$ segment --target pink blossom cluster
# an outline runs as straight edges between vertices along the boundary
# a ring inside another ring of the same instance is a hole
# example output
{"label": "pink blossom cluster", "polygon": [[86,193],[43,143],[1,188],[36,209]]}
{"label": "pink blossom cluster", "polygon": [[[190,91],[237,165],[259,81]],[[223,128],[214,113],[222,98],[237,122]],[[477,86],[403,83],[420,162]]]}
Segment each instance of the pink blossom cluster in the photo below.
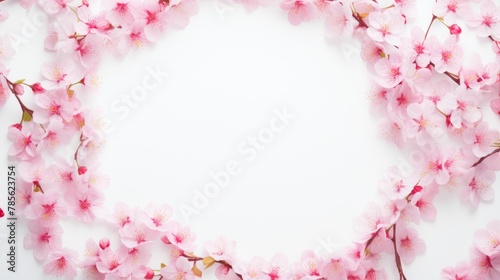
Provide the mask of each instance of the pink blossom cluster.
{"label": "pink blossom cluster", "polygon": [[441,272],[442,279],[448,280],[465,279],[500,279],[500,220],[490,221],[485,229],[481,229],[476,232],[474,236],[474,243],[470,250],[470,260],[468,261],[461,262],[454,267],[447,267]]}
{"label": "pink blossom cluster", "polygon": [[[195,242],[196,235],[189,227],[174,220],[172,208],[167,205],[149,205],[143,209],[134,209],[119,203],[111,214],[104,210],[104,189],[110,182],[98,169],[98,155],[103,146],[105,124],[98,109],[86,107],[84,94],[94,91],[93,79],[101,57],[107,51],[124,54],[145,44],[155,43],[168,26],[184,28],[199,8],[196,0],[104,0],[101,7],[92,1],[50,0],[23,0],[20,5],[28,9],[35,5],[41,7],[52,19],[45,42],[46,49],[55,53],[54,60],[44,64],[40,82],[9,79],[8,61],[15,54],[5,37],[0,37],[0,107],[11,101],[19,103],[21,120],[8,128],[9,156],[18,161],[19,174],[17,214],[26,219],[29,231],[24,240],[25,245],[43,265],[46,273],[73,279],[80,273],[92,279],[196,279],[203,277],[203,271],[213,266],[218,279],[329,279],[389,279],[379,262],[385,256],[393,257],[400,279],[406,279],[403,266],[412,262],[426,248],[416,229],[421,220],[433,220],[437,213],[433,199],[442,189],[457,189],[463,201],[472,207],[494,198],[493,182],[500,167],[500,134],[485,121],[485,109],[500,116],[500,40],[500,7],[491,0],[438,0],[434,5],[432,19],[427,29],[414,26],[404,35],[410,24],[415,1],[399,0],[387,6],[368,0],[282,0],[279,5],[287,14],[291,24],[296,25],[313,20],[322,19],[328,37],[355,36],[362,44],[361,55],[374,80],[370,95],[373,109],[383,117],[382,135],[409,154],[412,169],[409,173],[392,166],[378,186],[385,199],[382,204],[370,204],[354,224],[357,235],[351,245],[322,257],[306,250],[298,262],[290,262],[280,253],[268,260],[256,256],[247,262],[237,258],[235,242],[223,237],[198,247]],[[496,279],[500,277],[499,222],[493,222],[485,229],[477,232],[470,262],[443,270],[442,279]],[[65,217],[88,223],[105,220],[117,230],[118,241],[88,239],[84,255],[64,246],[60,222]],[[478,55],[467,56],[460,41],[461,27],[468,26],[491,44],[497,60],[483,63]],[[151,247],[159,244],[165,248],[165,262],[151,266]],[[266,0],[234,0],[250,11],[270,2]],[[433,24],[442,24],[450,31],[447,37],[432,35]],[[27,106],[28,95],[33,103]],[[63,152],[73,151],[69,157]]]}

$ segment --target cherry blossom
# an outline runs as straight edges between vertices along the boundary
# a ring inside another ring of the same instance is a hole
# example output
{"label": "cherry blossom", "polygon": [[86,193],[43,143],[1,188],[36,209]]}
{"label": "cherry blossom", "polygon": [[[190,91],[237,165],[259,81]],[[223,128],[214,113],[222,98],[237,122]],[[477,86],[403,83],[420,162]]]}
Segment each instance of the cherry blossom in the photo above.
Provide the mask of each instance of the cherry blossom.
{"label": "cherry blossom", "polygon": [[44,264],[44,269],[43,269],[46,274],[53,275],[59,277],[64,277],[67,279],[74,279],[77,275],[76,262],[78,255],[77,251],[66,249],[62,249],[62,251],[50,254],[48,258],[48,262]]}
{"label": "cherry blossom", "polygon": [[404,198],[409,195],[413,187],[401,174],[401,171],[395,166],[388,168],[386,174],[385,179],[381,180],[379,184],[380,189],[387,197],[387,198],[391,200]]}
{"label": "cherry blossom", "polygon": [[491,101],[490,106],[493,112],[497,114],[499,117],[500,115],[500,97],[499,99],[495,99]]}
{"label": "cherry blossom", "polygon": [[454,36],[450,36],[442,43],[434,37],[429,38],[428,43],[429,48],[431,52],[431,61],[434,65],[435,69],[438,73],[443,73],[447,71],[454,73],[458,73],[463,59],[463,50],[461,46],[457,42],[458,39]]}
{"label": "cherry blossom", "polygon": [[265,260],[261,257],[253,257],[249,262],[248,264],[240,262],[235,264],[234,268],[235,272],[239,273],[243,278],[245,280],[263,280],[267,278],[263,271],[264,263],[265,265]]}
{"label": "cherry blossom", "polygon": [[385,88],[392,88],[402,82],[405,74],[405,69],[402,55],[395,53],[389,57],[385,59],[381,59],[375,63],[374,68],[377,75],[378,76],[377,83],[381,86]]}
{"label": "cherry blossom", "polygon": [[415,259],[416,255],[423,253],[426,249],[425,243],[422,239],[418,237],[417,231],[411,228],[402,226],[398,226],[396,236],[396,244],[401,260],[405,263],[411,263]]}
{"label": "cherry blossom", "polygon": [[338,2],[326,2],[329,3],[326,7],[326,11],[327,11],[324,24],[327,35],[331,37],[338,37],[344,34],[350,34],[352,31],[353,25],[351,21],[350,16],[351,12],[347,5],[343,5]]}
{"label": "cherry blossom", "polygon": [[251,12],[258,8],[260,6],[265,6],[269,5],[272,1],[273,0],[234,0],[234,2],[242,4],[248,12]]}
{"label": "cherry blossom", "polygon": [[465,143],[473,145],[472,150],[475,156],[480,157],[484,156],[489,153],[493,150],[492,146],[500,137],[498,131],[490,130],[488,124],[485,122],[479,122],[476,126],[467,128],[463,134],[464,141]]}
{"label": "cherry blossom", "polygon": [[489,280],[500,279],[500,271],[494,268],[490,257],[483,253],[475,247],[470,248],[471,268],[473,271],[474,275],[473,279],[487,279]]}
{"label": "cherry blossom", "polygon": [[444,280],[464,280],[471,279],[472,275],[469,264],[465,262],[461,262],[455,267],[448,267],[442,270],[441,274],[441,278]]}
{"label": "cherry blossom", "polygon": [[477,168],[475,169],[471,169],[464,174],[463,179],[465,183],[461,193],[461,197],[463,201],[469,202],[472,206],[477,207],[480,200],[489,201],[494,198],[494,191],[491,186],[495,178],[495,174],[493,171],[481,168]]}
{"label": "cherry blossom", "polygon": [[154,1],[145,1],[144,5],[139,12],[138,17],[135,19],[144,24],[144,33],[146,38],[151,42],[157,41],[160,35],[161,31],[163,31],[165,24],[165,18],[163,12],[163,6],[159,4]]}
{"label": "cherry blossom", "polygon": [[447,115],[450,115],[450,121],[452,125],[456,128],[461,128],[464,123],[474,123],[480,120],[482,116],[480,111],[478,107],[479,100],[477,97],[475,92],[467,90],[461,87],[456,90],[455,94],[449,93],[443,97],[441,101],[437,104],[440,111]]}
{"label": "cherry blossom", "polygon": [[75,66],[74,62],[71,60],[62,60],[54,63],[52,62],[43,63],[42,68],[42,73],[47,80],[45,84],[46,86],[51,87],[66,86],[82,78]]}
{"label": "cherry blossom", "polygon": [[275,254],[271,259],[268,264],[264,266],[263,271],[269,278],[270,279],[288,279],[290,274],[290,271],[288,271],[288,261],[286,257],[282,254]]}
{"label": "cherry blossom", "polygon": [[442,18],[446,22],[455,22],[457,18],[465,18],[471,10],[468,0],[464,1],[456,0],[437,0],[433,7],[433,14],[438,17]]}
{"label": "cherry blossom", "polygon": [[128,250],[124,247],[121,247],[114,252],[110,246],[104,250],[100,251],[99,260],[96,264],[97,270],[102,273],[111,273],[117,271],[127,258],[128,254]]}
{"label": "cherry blossom", "polygon": [[213,258],[218,261],[231,261],[234,255],[236,248],[236,241],[231,241],[224,237],[218,237],[214,242],[208,241],[205,245],[205,249],[209,255]]}
{"label": "cherry blossom", "polygon": [[158,238],[159,234],[158,232],[153,230],[141,223],[142,224],[129,224],[120,229],[121,240],[124,245],[129,248],[133,248],[137,246],[151,242],[157,238]]}
{"label": "cherry blossom", "polygon": [[146,208],[144,212],[144,216],[143,220],[145,225],[150,228],[158,231],[165,232],[168,228],[168,223],[171,219],[173,210],[169,205],[165,204],[158,206],[153,204],[149,204]]}
{"label": "cherry blossom", "polygon": [[48,92],[34,96],[34,101],[37,106],[34,111],[33,116],[34,121],[38,123],[45,124],[50,121],[57,120],[61,121],[70,122],[72,119],[74,112],[79,107],[79,103],[75,101],[69,97],[67,91],[61,88],[60,89],[48,91]]}
{"label": "cherry blossom", "polygon": [[172,280],[176,279],[181,280],[187,280],[200,279],[194,275],[191,269],[191,265],[187,259],[183,257],[181,257],[174,260],[170,264],[161,269],[161,274],[165,279]]}
{"label": "cherry blossom", "polygon": [[37,192],[33,194],[30,205],[26,206],[25,213],[26,218],[32,220],[36,220],[42,222],[46,225],[58,223],[59,218],[66,214],[66,209],[62,201],[59,200],[59,196],[55,192],[51,191],[46,193]]}
{"label": "cherry blossom", "polygon": [[410,34],[410,38],[403,38],[401,43],[403,48],[407,49],[407,54],[410,55],[411,59],[415,59],[416,62],[419,67],[427,67],[430,62],[430,50],[426,43],[425,38],[425,32],[419,27],[413,27]]}
{"label": "cherry blossom", "polygon": [[484,0],[482,2],[480,15],[474,15],[468,20],[468,24],[472,27],[476,29],[475,31],[477,35],[483,37],[492,36],[497,39],[500,39],[500,8],[491,0]]}
{"label": "cherry blossom", "polygon": [[303,22],[307,22],[311,20],[317,16],[319,12],[316,6],[312,0],[285,0],[280,3],[280,7],[284,10],[288,11],[288,18],[289,22],[293,25],[298,25]]}
{"label": "cherry blossom", "polygon": [[488,223],[485,229],[482,229],[475,232],[474,237],[474,246],[483,253],[489,256],[491,256],[496,253],[500,251],[500,221],[496,220]]}
{"label": "cherry blossom", "polygon": [[77,34],[82,35],[86,35],[90,33],[98,33],[106,31],[110,29],[111,27],[110,23],[105,19],[104,15],[92,15],[90,8],[84,5],[79,7],[77,11],[77,15],[79,19],[79,21],[75,23],[74,27]]}
{"label": "cherry blossom", "polygon": [[79,188],[72,192],[67,193],[66,199],[69,212],[74,216],[80,219],[85,222],[90,222],[95,219],[96,211],[99,206],[103,204],[104,200],[103,194],[94,188],[90,187],[85,188]]}
{"label": "cherry blossom", "polygon": [[165,16],[166,22],[174,25],[181,28],[185,28],[189,23],[189,18],[197,13],[199,9],[198,3],[194,0],[172,0],[169,7],[166,11]]}
{"label": "cherry blossom", "polygon": [[431,185],[427,187],[422,191],[414,195],[411,201],[411,203],[415,205],[418,209],[420,213],[422,219],[427,220],[434,220],[436,216],[437,211],[433,203],[433,198],[437,195],[438,191],[437,187]]}
{"label": "cherry blossom", "polygon": [[191,252],[196,248],[196,244],[194,243],[196,236],[191,230],[189,226],[184,226],[177,221],[173,221],[168,224],[166,233],[166,237],[169,243],[175,246],[184,251]]}
{"label": "cherry blossom", "polygon": [[405,20],[403,16],[397,11],[393,9],[388,9],[382,12],[378,12],[378,11],[370,13],[368,17],[368,21],[370,26],[366,31],[368,35],[372,39],[377,42],[386,42],[392,45],[397,45],[400,43],[399,36],[404,30]]}
{"label": "cherry blossom", "polygon": [[8,139],[13,143],[10,147],[8,153],[9,156],[16,157],[22,160],[29,160],[33,158],[37,155],[36,150],[37,146],[40,141],[43,134],[43,130],[38,126],[35,126],[32,122],[28,122],[21,125],[14,125],[9,127],[7,135]]}
{"label": "cherry blossom", "polygon": [[28,223],[28,227],[29,231],[24,240],[24,244],[27,249],[33,249],[33,253],[36,259],[41,260],[46,260],[51,252],[55,252],[62,249],[62,236],[63,230],[61,226],[57,224],[47,225],[42,222],[36,221]]}

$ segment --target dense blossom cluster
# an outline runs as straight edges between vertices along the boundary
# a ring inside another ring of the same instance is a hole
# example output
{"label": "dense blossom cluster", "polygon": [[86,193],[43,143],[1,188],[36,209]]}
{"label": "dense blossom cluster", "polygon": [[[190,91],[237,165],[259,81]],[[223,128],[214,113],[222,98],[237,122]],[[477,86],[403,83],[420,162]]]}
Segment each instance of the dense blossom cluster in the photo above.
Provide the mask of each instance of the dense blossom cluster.
{"label": "dense blossom cluster", "polygon": [[[99,4],[91,0],[20,0],[20,4],[27,9],[38,6],[51,17],[45,48],[54,53],[54,60],[43,64],[41,81],[33,82],[10,78],[8,59],[15,54],[7,37],[0,37],[0,107],[11,101],[20,105],[20,121],[8,127],[9,157],[18,160],[19,177],[17,214],[26,218],[29,231],[24,240],[25,247],[32,250],[36,259],[42,262],[46,273],[71,278],[81,275],[94,279],[199,279],[205,269],[214,266],[217,279],[329,279],[388,279],[388,275],[379,264],[382,255],[393,257],[400,279],[407,279],[402,268],[426,249],[415,227],[421,220],[433,220],[437,214],[433,199],[442,188],[458,189],[462,200],[473,207],[494,198],[493,183],[500,166],[500,135],[484,118],[486,110],[500,116],[500,6],[491,0],[437,0],[433,8],[432,19],[427,29],[410,25],[416,0],[396,0],[383,4],[370,0],[280,0],[279,7],[285,11],[291,24],[296,25],[313,20],[323,20],[326,34],[331,37],[354,36],[361,42],[361,56],[372,74],[374,83],[370,93],[372,105],[384,118],[381,134],[399,147],[411,149],[410,160],[414,171],[405,173],[395,167],[389,169],[379,186],[386,199],[384,204],[370,204],[354,224],[358,235],[351,245],[325,256],[306,250],[298,262],[290,262],[280,253],[268,260],[258,257],[245,261],[237,258],[235,242],[222,237],[201,247],[196,244],[196,234],[188,227],[172,219],[173,209],[167,205],[150,205],[141,210],[118,204],[112,213],[103,213],[104,191],[109,180],[97,169],[98,153],[104,142],[104,125],[98,110],[86,106],[80,96],[94,90],[95,71],[104,52],[124,53],[156,41],[168,25],[183,29],[198,10],[197,0],[109,0]],[[469,261],[442,270],[442,279],[500,279],[500,222],[496,221],[476,233]],[[89,239],[82,255],[63,245],[60,219],[70,217],[88,223],[100,218],[115,226],[121,241],[116,245],[105,238],[98,241]],[[477,54],[467,57],[459,38],[465,24],[473,29],[478,37],[487,40],[496,56],[496,61],[483,62]],[[150,245],[161,241],[165,249],[165,264],[150,265]],[[268,0],[233,0],[250,11],[273,2]],[[430,32],[434,24],[442,24],[450,31],[447,37],[436,37]],[[59,155],[58,151],[68,147],[74,151],[70,158]],[[8,14],[2,9],[0,20],[8,20]],[[31,97],[33,106],[29,108],[23,100]]]}

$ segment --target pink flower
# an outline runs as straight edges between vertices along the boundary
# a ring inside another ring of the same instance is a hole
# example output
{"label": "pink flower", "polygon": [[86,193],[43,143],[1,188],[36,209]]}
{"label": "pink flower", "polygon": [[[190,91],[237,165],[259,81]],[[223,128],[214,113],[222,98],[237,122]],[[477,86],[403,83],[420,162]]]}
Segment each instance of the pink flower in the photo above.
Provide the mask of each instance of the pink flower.
{"label": "pink flower", "polygon": [[189,252],[193,252],[196,247],[196,245],[194,242],[196,238],[196,234],[192,232],[189,226],[182,226],[178,221],[173,221],[168,224],[166,233],[166,237],[169,242],[181,250]]}
{"label": "pink flower", "polygon": [[406,137],[403,133],[404,125],[401,121],[401,118],[397,115],[393,115],[390,120],[385,120],[381,122],[380,127],[381,135],[384,139],[393,143],[397,146],[401,148],[406,141]]}
{"label": "pink flower", "polygon": [[128,277],[132,276],[132,279],[137,279],[141,278],[141,279],[145,278],[144,276],[149,272],[144,265],[150,261],[152,255],[150,246],[146,245],[142,245],[134,248],[129,249],[127,258],[125,262],[120,266],[118,274],[122,277]]}
{"label": "pink flower", "polygon": [[452,22],[456,22],[456,18],[463,18],[469,14],[471,8],[468,1],[456,0],[438,0],[434,5],[433,10],[433,14],[438,17],[443,18],[445,22],[449,23]]}
{"label": "pink flower", "polygon": [[469,66],[464,68],[460,73],[460,78],[463,83],[466,87],[468,89],[480,90],[483,86],[488,85],[492,85],[497,81],[500,67],[497,62],[493,62],[486,64],[488,65],[483,65],[481,58],[478,54],[475,54],[470,57],[471,62]]}
{"label": "pink flower", "polygon": [[109,216],[109,220],[115,227],[119,228],[122,228],[134,222],[135,220],[135,211],[130,208],[129,206],[122,202],[118,202],[115,206],[114,210],[110,217]]}
{"label": "pink flower", "polygon": [[11,93],[6,83],[4,78],[1,75],[0,78],[0,108],[5,105],[5,104],[10,96]]}
{"label": "pink flower", "polygon": [[166,22],[174,25],[180,28],[185,28],[189,23],[190,16],[194,16],[198,12],[199,8],[198,3],[194,0],[171,0],[168,8],[165,13],[165,18]]}
{"label": "pink flower", "polygon": [[251,12],[258,8],[258,6],[265,6],[270,4],[271,2],[271,0],[234,0],[234,2],[243,4],[247,12]]}
{"label": "pink flower", "polygon": [[500,220],[493,220],[495,221],[490,221],[487,225],[485,229],[477,230],[474,234],[474,245],[478,250],[487,255],[491,256],[499,252],[500,252]]}
{"label": "pink flower", "polygon": [[221,264],[216,268],[215,275],[218,280],[239,280],[241,279],[234,271],[230,266],[225,264]]}
{"label": "pink flower", "polygon": [[263,258],[259,257],[253,257],[248,264],[236,263],[234,266],[235,273],[236,272],[243,276],[243,280],[264,280],[267,278],[263,271],[263,266],[264,268],[265,261]]}
{"label": "pink flower", "polygon": [[490,106],[493,112],[499,116],[500,116],[500,98],[499,98],[492,100],[490,104]]}
{"label": "pink flower", "polygon": [[353,225],[354,229],[360,236],[356,241],[362,243],[370,239],[372,236],[378,232],[380,228],[387,226],[389,221],[382,214],[381,207],[375,204],[370,203],[365,210],[362,216],[358,217],[354,220]]}
{"label": "pink flower", "polygon": [[482,116],[481,112],[478,107],[479,103],[478,97],[476,92],[467,90],[462,87],[458,87],[454,94],[450,93],[444,96],[441,101],[437,104],[439,109],[446,114],[450,116],[450,121],[454,128],[461,128],[463,124],[472,124],[480,120]]}
{"label": "pink flower", "polygon": [[45,193],[38,192],[34,193],[32,198],[31,203],[25,210],[25,215],[27,219],[40,221],[47,225],[54,224],[58,222],[60,217],[66,214],[66,209],[64,205],[60,199],[59,195],[53,191],[45,191]]}
{"label": "pink flower", "polygon": [[27,206],[29,206],[31,203],[33,192],[33,185],[32,183],[28,183],[22,180],[19,180],[16,185],[16,215],[22,215]]}
{"label": "pink flower", "polygon": [[165,23],[165,19],[163,11],[163,6],[157,3],[159,1],[149,1],[145,1],[142,10],[138,14],[137,20],[142,23],[143,23],[144,27],[144,32],[147,39],[151,42],[156,42],[164,28]]}
{"label": "pink flower", "polygon": [[118,45],[119,51],[121,53],[126,53],[132,49],[136,50],[143,46],[148,40],[144,32],[144,24],[141,22],[135,22],[131,27],[126,30],[126,35],[122,36]]}
{"label": "pink flower", "polygon": [[119,230],[121,238],[122,243],[128,248],[132,248],[152,241],[159,237],[159,233],[147,227],[143,224],[133,223],[135,224],[129,224],[125,226]]}
{"label": "pink flower", "polygon": [[490,0],[486,0],[482,2],[480,15],[474,15],[469,18],[468,24],[472,27],[476,29],[475,32],[478,36],[485,37],[492,35],[496,40],[500,40],[500,7],[496,6],[495,2]]}
{"label": "pink flower", "polygon": [[449,81],[441,79],[435,82],[431,82],[426,84],[422,93],[425,98],[433,102],[434,105],[437,105],[438,102],[441,101],[444,96],[448,93],[452,91],[452,87]]}
{"label": "pink flower", "polygon": [[87,69],[90,69],[96,66],[100,62],[102,43],[102,39],[96,34],[87,34],[83,39],[78,41],[76,47],[75,45],[74,53],[76,53],[82,66]]}
{"label": "pink flower", "polygon": [[124,263],[128,256],[128,251],[125,247],[121,247],[117,250],[113,252],[110,246],[100,253],[100,258],[96,265],[99,272],[104,273],[111,273],[117,271],[123,263]]}
{"label": "pink flower", "polygon": [[218,237],[215,242],[211,242],[209,241],[205,243],[205,249],[209,255],[213,258],[218,261],[231,261],[234,255],[236,248],[236,243],[235,241],[231,241],[227,239],[224,237]]}
{"label": "pink flower", "polygon": [[280,7],[284,10],[288,11],[288,18],[289,22],[293,25],[298,25],[303,22],[307,22],[317,17],[319,12],[316,6],[312,0],[284,0],[280,3]]}
{"label": "pink flower", "polygon": [[471,271],[470,266],[469,264],[465,262],[461,262],[455,267],[448,267],[442,270],[441,274],[441,278],[444,280],[465,280],[472,279],[472,275]]}
{"label": "pink flower", "polygon": [[47,79],[48,83],[45,85],[51,88],[62,86],[66,86],[72,83],[76,82],[81,79],[81,75],[78,70],[75,66],[73,61],[69,59],[65,59],[55,63],[49,62],[42,64],[42,75]]}
{"label": "pink flower", "polygon": [[269,279],[273,280],[280,279],[289,279],[290,277],[288,265],[288,261],[285,255],[281,254],[275,254],[271,259],[269,263],[269,264],[264,266],[263,272],[268,275]]}
{"label": "pink flower", "polygon": [[200,279],[194,275],[191,269],[192,267],[188,260],[183,257],[179,257],[171,262],[170,264],[161,269],[160,275],[168,280],[187,280]]}
{"label": "pink flower", "polygon": [[451,72],[456,74],[460,69],[462,63],[463,57],[463,51],[461,47],[457,44],[457,40],[456,36],[449,36],[442,45],[435,37],[428,38],[428,45],[431,51],[431,61],[434,65],[435,69],[438,73]]}
{"label": "pink flower", "polygon": [[[495,269],[492,263],[492,258],[488,256],[475,247],[472,247],[470,250],[471,268],[476,277],[472,279],[493,280],[500,279],[500,270]],[[496,264],[496,259],[495,262]]]}
{"label": "pink flower", "polygon": [[133,24],[134,20],[133,10],[137,8],[128,0],[114,0],[110,1],[106,1],[102,3],[104,10],[108,12],[104,17],[114,26],[122,26],[128,28]]}
{"label": "pink flower", "polygon": [[[415,103],[420,103],[423,98],[419,91],[415,90],[416,89],[408,84],[408,83],[404,82],[402,84],[396,87],[392,94],[388,96],[389,101],[388,108],[387,107],[391,120],[397,120],[403,122],[403,120],[407,118],[407,109],[410,104]],[[403,128],[404,126],[404,122],[399,125]],[[397,119],[398,116],[401,119]]]}
{"label": "pink flower", "polygon": [[438,188],[432,185],[425,188],[421,191],[415,194],[410,202],[417,207],[420,213],[422,219],[430,221],[435,219],[437,212],[433,202],[434,197],[438,194]]}
{"label": "pink flower", "polygon": [[416,63],[419,67],[427,67],[430,62],[430,50],[426,43],[424,39],[425,35],[424,31],[419,27],[416,26],[411,29],[410,38],[402,38],[402,47],[407,50],[406,54],[411,56],[411,60],[415,59]]}
{"label": "pink flower", "polygon": [[422,137],[428,136],[428,135],[432,136],[437,127],[445,121],[444,117],[436,111],[434,104],[430,101],[424,100],[421,104],[415,103],[410,104],[407,108],[409,119],[405,122],[406,134],[408,138],[412,138],[416,137],[422,139]]}
{"label": "pink flower", "polygon": [[85,249],[83,256],[84,257],[83,261],[77,265],[81,268],[91,267],[95,267],[96,263],[101,260],[100,259],[100,254],[101,250],[100,248],[94,240],[89,238],[86,242]]}
{"label": "pink flower", "polygon": [[65,122],[71,122],[74,113],[80,106],[79,102],[76,102],[76,99],[70,99],[67,92],[63,87],[58,89],[49,91],[43,94],[39,94],[34,96],[34,101],[37,106],[34,111],[33,116],[34,121],[38,123],[45,124],[53,120],[62,120]]}
{"label": "pink flower", "polygon": [[8,154],[21,160],[29,160],[33,158],[37,155],[36,148],[42,136],[43,132],[40,126],[35,125],[31,122],[27,122],[22,125],[18,125],[10,126],[8,129],[7,138],[13,143],[9,148]]}
{"label": "pink flower", "polygon": [[46,12],[51,15],[61,13],[66,10],[67,5],[66,4],[73,1],[69,0],[40,0],[38,1],[40,5],[44,10]]}
{"label": "pink flower", "polygon": [[401,174],[400,170],[396,166],[392,166],[394,167],[389,168],[385,175],[385,179],[381,180],[379,184],[380,190],[385,194],[387,198],[391,200],[398,199],[402,199],[409,195],[413,187]]}
{"label": "pink flower", "polygon": [[320,276],[320,270],[322,266],[322,262],[320,258],[311,250],[307,251],[306,251],[302,254],[301,259],[299,266],[300,272],[303,278],[301,279],[315,279],[315,278]]}
{"label": "pink flower", "polygon": [[487,122],[481,122],[472,127],[468,128],[464,131],[463,136],[464,142],[472,145],[472,151],[475,156],[480,157],[484,156],[494,150],[492,146],[500,137],[498,130],[490,130]]}
{"label": "pink flower", "polygon": [[324,24],[327,35],[335,38],[340,36],[343,34],[349,34],[352,32],[353,26],[351,19],[352,18],[351,11],[348,5],[343,5],[338,2],[326,2],[329,3],[326,7],[327,11]]}
{"label": "pink flower", "polygon": [[468,171],[464,174],[463,179],[465,183],[464,187],[462,188],[461,197],[463,201],[469,202],[472,206],[477,207],[480,201],[481,200],[485,201],[489,201],[493,200],[494,196],[494,189],[491,187],[496,177],[494,172],[490,170],[477,167],[479,168],[473,168]]}
{"label": "pink flower", "polygon": [[44,264],[44,268],[43,269],[46,274],[53,275],[59,277],[64,277],[67,279],[74,279],[77,275],[76,265],[76,261],[78,257],[78,253],[75,251],[67,249],[63,249],[62,251],[53,253],[49,255],[48,262]]}
{"label": "pink flower", "polygon": [[102,193],[92,187],[86,187],[83,184],[82,188],[77,188],[75,191],[68,193],[66,199],[69,212],[74,216],[81,220],[85,222],[92,222],[95,218],[97,208],[104,203],[104,198]]}
{"label": "pink flower", "polygon": [[354,269],[355,264],[351,259],[346,257],[342,253],[336,252],[338,253],[333,253],[324,260],[321,270],[321,276],[330,279],[347,279],[348,272]]}
{"label": "pink flower", "polygon": [[11,45],[11,42],[7,36],[3,35],[4,36],[0,36],[0,62],[4,62],[7,60],[8,60],[14,56],[15,52]]}
{"label": "pink flower", "polygon": [[28,225],[29,232],[25,235],[24,240],[24,244],[27,249],[33,249],[33,252],[36,259],[41,260],[45,260],[49,255],[49,253],[57,251],[62,249],[62,236],[63,230],[58,224],[46,225],[40,222],[29,222]]}
{"label": "pink flower", "polygon": [[378,12],[378,11],[370,13],[368,17],[368,21],[369,27],[366,32],[370,38],[377,42],[386,42],[391,45],[399,45],[399,35],[403,32],[405,24],[405,19],[397,10],[393,9],[387,9],[382,12]]}
{"label": "pink flower", "polygon": [[80,35],[86,35],[90,33],[94,34],[96,33],[105,32],[112,28],[111,24],[105,19],[104,15],[92,15],[90,8],[82,4],[77,11],[77,15],[80,21],[76,22],[74,26],[75,32]]}
{"label": "pink flower", "polygon": [[425,243],[422,239],[418,237],[417,231],[411,228],[403,226],[400,224],[398,224],[396,235],[396,245],[400,256],[402,261],[407,264],[411,263],[415,259],[416,255],[424,253],[426,249]]}
{"label": "pink flower", "polygon": [[144,216],[143,221],[146,226],[152,229],[157,230],[162,232],[166,232],[168,223],[171,219],[173,210],[169,205],[165,204],[158,206],[153,204],[149,204],[146,208],[144,212]]}
{"label": "pink flower", "polygon": [[376,82],[381,86],[385,88],[393,88],[403,81],[404,75],[406,74],[405,63],[403,60],[403,56],[397,53],[393,53],[389,58],[385,59],[381,59],[376,62],[374,66],[375,71],[377,75]]}
{"label": "pink flower", "polygon": [[67,143],[70,139],[70,133],[65,127],[61,118],[55,118],[54,120],[50,121],[49,125],[45,129],[44,135],[42,137],[40,142],[37,147],[39,153],[46,151],[50,152],[55,150],[60,147],[63,143]]}

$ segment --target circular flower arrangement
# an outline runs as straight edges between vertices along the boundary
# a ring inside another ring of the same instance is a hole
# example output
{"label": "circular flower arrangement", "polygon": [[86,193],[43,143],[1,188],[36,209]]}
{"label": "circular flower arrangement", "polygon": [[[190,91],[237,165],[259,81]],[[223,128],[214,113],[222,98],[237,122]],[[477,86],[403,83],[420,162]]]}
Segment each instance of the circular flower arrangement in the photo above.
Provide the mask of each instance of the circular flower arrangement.
{"label": "circular flower arrangement", "polygon": [[[500,8],[491,0],[436,0],[428,27],[413,26],[405,37],[415,4],[412,0],[379,1],[371,0],[280,0],[279,6],[287,13],[291,24],[296,25],[312,20],[323,20],[327,35],[332,37],[353,36],[361,42],[361,56],[372,74],[374,85],[370,93],[373,105],[384,117],[383,135],[399,147],[412,147],[410,159],[415,171],[406,175],[392,167],[379,187],[385,198],[382,205],[371,204],[354,223],[359,236],[348,246],[323,257],[307,250],[298,262],[290,264],[285,256],[278,254],[269,260],[257,257],[245,262],[235,255],[235,242],[222,237],[198,248],[191,228],[172,219],[172,208],[168,205],[151,205],[143,209],[133,209],[124,204],[117,204],[114,211],[95,218],[104,200],[103,181],[96,168],[97,152],[104,142],[103,125],[97,110],[86,107],[81,96],[93,90],[92,83],[101,55],[110,48],[123,54],[140,45],[155,43],[167,25],[185,27],[198,9],[196,0],[108,0],[101,4],[85,0],[20,0],[26,10],[37,4],[51,17],[44,48],[54,53],[54,60],[44,64],[40,82],[10,76],[8,60],[14,54],[6,36],[0,37],[0,106],[4,106],[10,97],[19,107],[19,122],[8,127],[9,157],[17,161],[18,177],[15,212],[28,223],[28,232],[24,239],[25,246],[43,266],[44,273],[71,278],[79,276],[95,279],[200,279],[214,266],[217,279],[389,279],[388,274],[379,264],[382,255],[393,258],[400,279],[406,279],[403,267],[426,249],[414,226],[422,219],[431,221],[437,213],[432,200],[442,188],[458,188],[464,202],[475,207],[482,201],[492,200],[494,196],[492,185],[500,165],[499,132],[491,128],[483,116],[486,112],[500,115],[499,81],[500,77]],[[494,221],[475,234],[470,260],[442,270],[442,279],[500,279],[500,221]],[[60,219],[70,217],[86,223],[100,218],[113,226],[120,236],[120,244],[110,244],[109,239],[87,240],[85,253],[81,254],[63,245]],[[472,57],[473,63],[464,63],[464,50],[459,41],[464,23],[475,31],[479,40],[488,41],[498,60],[483,64],[479,57]],[[150,266],[151,253],[145,245],[155,241],[163,242],[167,252],[164,263]],[[250,11],[272,2],[265,0],[234,0]],[[55,159],[50,156],[68,147],[74,152],[70,161]],[[434,25],[442,25],[450,31],[448,36],[439,38],[431,34]],[[0,13],[1,20],[8,20],[8,14],[3,9]],[[27,99],[32,101],[33,106],[27,106]]]}

